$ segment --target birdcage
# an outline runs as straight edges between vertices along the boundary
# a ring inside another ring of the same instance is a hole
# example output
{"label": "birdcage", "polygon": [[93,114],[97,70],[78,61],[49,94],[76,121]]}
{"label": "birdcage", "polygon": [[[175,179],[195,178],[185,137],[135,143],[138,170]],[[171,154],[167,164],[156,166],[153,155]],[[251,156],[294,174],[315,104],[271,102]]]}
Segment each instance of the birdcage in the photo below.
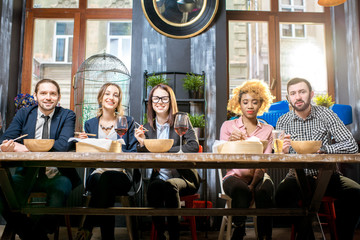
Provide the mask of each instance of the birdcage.
{"label": "birdcage", "polygon": [[123,93],[122,100],[122,104],[125,114],[128,115],[129,107],[129,95],[130,81],[131,77],[129,71],[121,60],[114,56],[106,53],[94,55],[87,59],[82,63],[74,77],[75,78],[74,87],[74,94],[75,112],[77,117],[76,130],[82,130],[84,123],[89,119],[96,116],[98,108],[97,96],[99,90],[102,85],[109,82],[117,84],[121,87]]}

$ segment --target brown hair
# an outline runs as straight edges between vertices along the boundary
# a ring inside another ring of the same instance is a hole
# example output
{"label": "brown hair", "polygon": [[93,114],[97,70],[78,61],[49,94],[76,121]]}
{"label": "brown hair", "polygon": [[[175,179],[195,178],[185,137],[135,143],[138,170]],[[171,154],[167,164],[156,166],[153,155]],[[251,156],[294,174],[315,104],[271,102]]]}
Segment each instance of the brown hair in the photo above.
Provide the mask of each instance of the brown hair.
{"label": "brown hair", "polygon": [[102,106],[101,104],[104,94],[105,96],[106,89],[110,86],[115,86],[119,91],[119,101],[117,106],[115,110],[115,114],[118,116],[122,116],[124,113],[124,111],[122,105],[121,106],[122,100],[122,91],[119,85],[112,83],[108,82],[110,83],[105,83],[100,89],[98,93],[97,102],[98,100],[99,107],[97,115],[98,117],[102,116],[103,112]]}
{"label": "brown hair", "polygon": [[60,95],[60,87],[58,83],[54,80],[50,79],[43,79],[38,82],[37,83],[35,87],[35,94],[39,93],[38,92],[39,86],[44,83],[50,83],[56,86],[58,94]]}
{"label": "brown hair", "polygon": [[159,85],[154,86],[149,94],[148,100],[147,111],[147,119],[151,127],[154,129],[154,122],[156,115],[156,114],[152,107],[152,98],[153,94],[156,89],[160,88],[168,92],[170,99],[169,104],[169,113],[167,122],[168,122],[171,127],[172,125],[173,127],[175,114],[178,112],[178,108],[176,99],[175,94],[171,87],[167,86],[169,85],[157,84]]}
{"label": "brown hair", "polygon": [[290,80],[289,80],[287,84],[287,92],[289,95],[289,87],[293,85],[297,84],[301,82],[303,82],[308,86],[309,90],[309,92],[312,92],[312,87],[309,81],[305,79],[301,78],[294,78]]}

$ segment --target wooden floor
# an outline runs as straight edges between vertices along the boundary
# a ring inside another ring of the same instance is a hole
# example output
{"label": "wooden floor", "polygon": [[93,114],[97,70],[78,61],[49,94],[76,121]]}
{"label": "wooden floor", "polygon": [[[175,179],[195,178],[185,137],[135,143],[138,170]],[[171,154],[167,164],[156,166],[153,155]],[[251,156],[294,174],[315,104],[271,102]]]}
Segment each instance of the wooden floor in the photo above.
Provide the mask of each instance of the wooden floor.
{"label": "wooden floor", "polygon": [[[290,240],[290,228],[273,228],[273,240]],[[208,234],[207,239],[204,232],[198,232],[198,240],[217,240],[218,236],[218,231],[209,231]],[[115,239],[128,240],[128,237],[126,228],[116,228],[115,233]],[[255,240],[254,229],[250,228],[246,230],[247,236],[243,239],[248,240]],[[65,227],[60,227],[60,236],[59,240],[68,240],[67,232]],[[94,228],[92,240],[101,240],[100,232],[100,228]],[[191,240],[190,232],[186,231],[182,231],[180,240]],[[140,240],[150,240],[150,232],[143,232]],[[358,229],[354,238],[355,239],[360,239],[360,230]],[[5,225],[0,225],[0,234],[2,234]],[[77,229],[76,228],[72,228],[73,234],[75,238]],[[330,240],[330,235],[326,233],[326,238]],[[49,239],[53,239],[53,235],[49,235]],[[18,236],[16,236],[16,240],[19,240]]]}
{"label": "wooden floor", "polygon": [[[290,229],[282,228],[274,228],[273,233],[273,240],[283,240],[290,239]],[[207,239],[204,232],[198,232],[198,240],[217,240],[218,236],[218,231],[209,231],[208,234]],[[115,233],[115,239],[128,240],[128,236],[126,228],[116,228]],[[59,240],[68,240],[67,232],[65,227],[60,227],[60,235]],[[253,229],[247,229],[247,235],[244,240],[256,240],[255,235]],[[98,228],[94,228],[92,240],[101,240],[100,229]],[[191,240],[191,235],[189,231],[182,231],[180,240]],[[142,232],[141,240],[150,240],[150,232]],[[72,227],[73,234],[73,238],[75,238],[77,229]],[[0,225],[0,234],[2,234],[5,225]],[[53,239],[53,235],[49,235],[49,239]],[[15,240],[21,240],[17,235]]]}

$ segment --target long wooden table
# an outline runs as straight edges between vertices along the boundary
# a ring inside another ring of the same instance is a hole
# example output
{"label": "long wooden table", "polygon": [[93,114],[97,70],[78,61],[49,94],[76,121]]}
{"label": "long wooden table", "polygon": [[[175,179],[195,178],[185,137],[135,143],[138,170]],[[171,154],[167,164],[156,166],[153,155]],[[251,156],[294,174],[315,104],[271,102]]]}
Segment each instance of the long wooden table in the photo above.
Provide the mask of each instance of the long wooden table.
{"label": "long wooden table", "polygon": [[[313,228],[316,239],[325,239],[319,223],[317,213],[328,183],[337,163],[356,163],[360,162],[359,154],[288,154],[224,154],[202,153],[173,154],[167,153],[95,153],[55,152],[37,153],[0,153],[0,186],[12,211],[20,211],[27,214],[90,215],[132,215],[141,216],[150,215],[165,216],[178,215],[189,216],[193,215],[202,216],[245,215],[272,216],[304,216],[307,221],[316,222]],[[296,168],[297,177],[303,196],[303,208],[295,209],[231,209],[223,208],[201,209],[158,209],[143,207],[116,207],[104,209],[79,207],[53,208],[46,207],[42,208],[20,207],[13,191],[11,184],[9,168],[18,166],[29,167],[43,167],[47,166],[64,167],[95,167],[148,168],[175,168],[179,169],[196,168],[200,169],[235,168]],[[307,187],[303,168],[315,168],[319,170],[316,188],[313,194]]]}

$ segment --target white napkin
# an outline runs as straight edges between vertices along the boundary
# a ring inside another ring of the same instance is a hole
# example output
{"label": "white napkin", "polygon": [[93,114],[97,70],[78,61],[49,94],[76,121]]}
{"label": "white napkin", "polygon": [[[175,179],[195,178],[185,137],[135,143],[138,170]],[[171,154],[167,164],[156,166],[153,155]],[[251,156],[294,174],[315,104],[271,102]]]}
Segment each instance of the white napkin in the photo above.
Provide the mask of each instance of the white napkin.
{"label": "white napkin", "polygon": [[[112,140],[108,139],[101,139],[89,138],[85,139],[75,138],[71,138],[68,140],[69,142],[73,141],[85,143],[91,145],[102,148],[108,151],[109,151],[112,143]],[[123,145],[125,145],[125,141],[122,139],[120,139],[116,141],[118,141]]]}

